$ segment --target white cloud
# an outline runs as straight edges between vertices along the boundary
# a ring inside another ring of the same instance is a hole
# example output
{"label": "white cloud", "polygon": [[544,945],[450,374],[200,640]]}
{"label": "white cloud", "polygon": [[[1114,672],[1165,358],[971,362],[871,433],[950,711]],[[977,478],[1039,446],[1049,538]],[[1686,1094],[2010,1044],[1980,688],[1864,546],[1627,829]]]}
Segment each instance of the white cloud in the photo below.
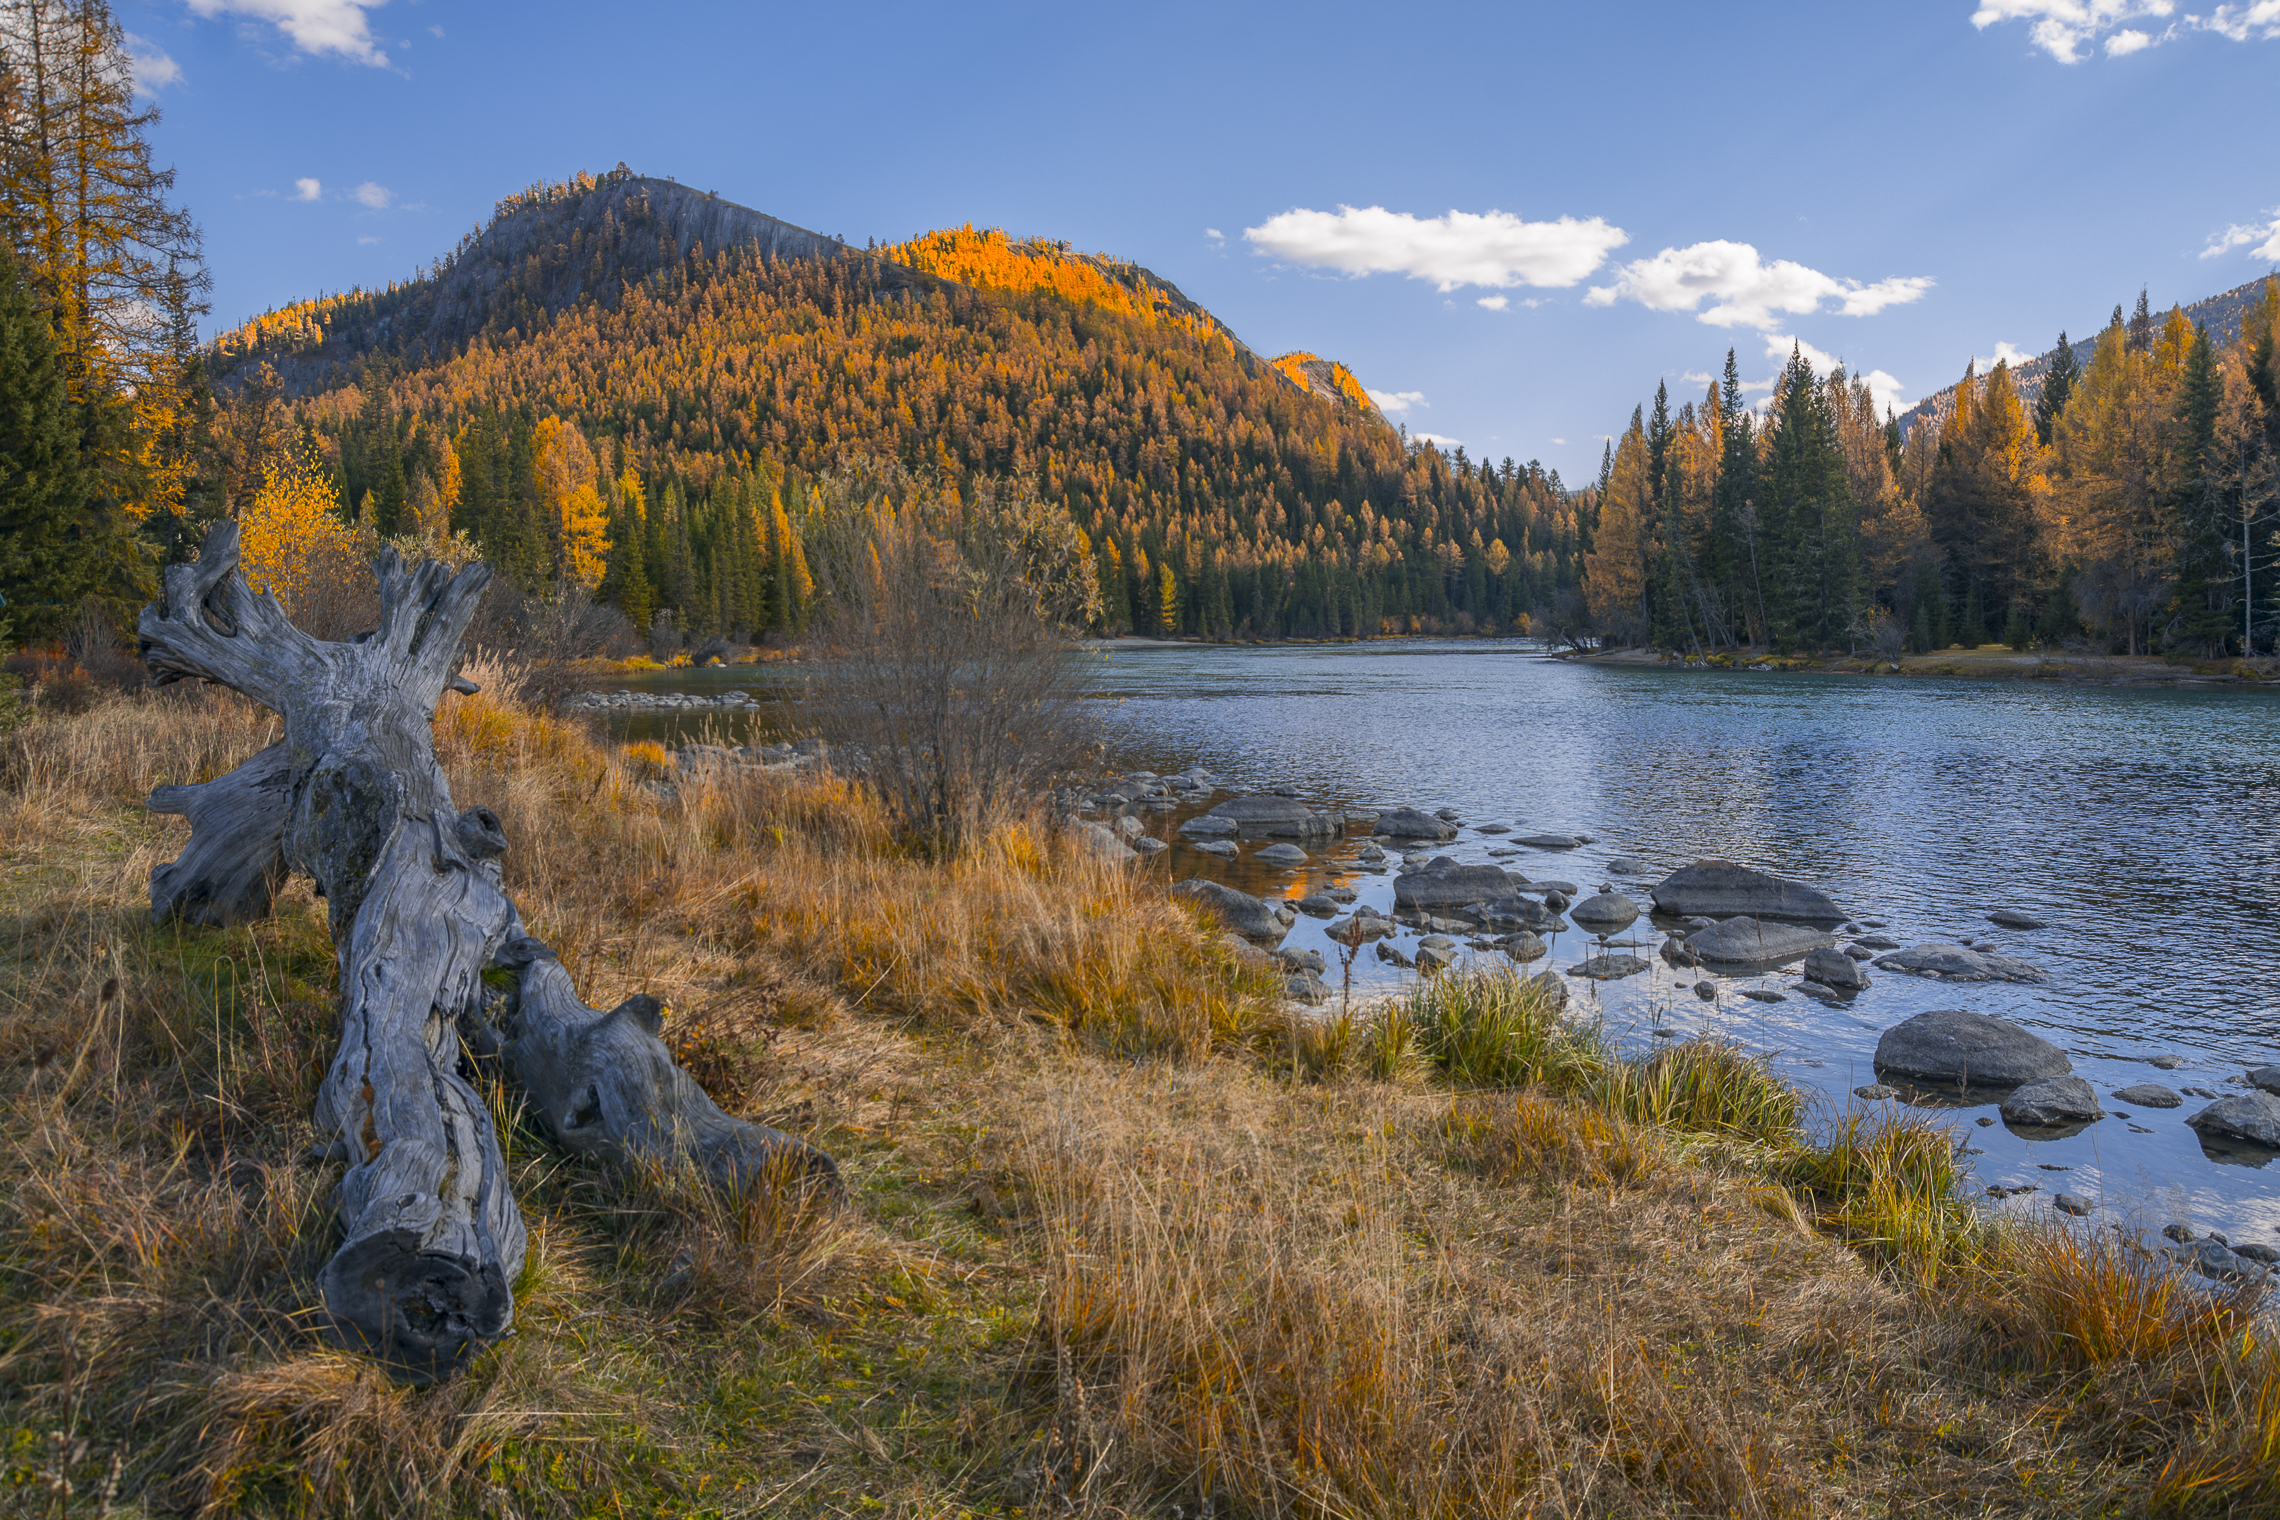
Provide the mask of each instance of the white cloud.
{"label": "white cloud", "polygon": [[2262,245],[2252,250],[2252,257],[2262,261],[2280,263],[2280,206],[2272,209],[2270,221],[2262,223],[2235,224],[2211,236],[2199,257],[2208,259],[2262,240]]}
{"label": "white cloud", "polygon": [[124,37],[136,94],[150,96],[169,85],[180,82],[183,76],[179,65],[155,42],[132,33],[125,33]]}
{"label": "white cloud", "polygon": [[1715,377],[1705,372],[1684,371],[1678,377],[1684,382],[1695,384],[1709,384]]}
{"label": "white cloud", "polygon": [[319,179],[312,177],[303,177],[295,180],[295,199],[307,202],[313,202],[319,200],[322,194],[322,186]]}
{"label": "white cloud", "polygon": [[1777,313],[1798,315],[1822,309],[1822,302],[1833,300],[1840,315],[1869,316],[1889,306],[1916,301],[1934,282],[1930,277],[1894,277],[1872,284],[1837,278],[1784,259],[1763,264],[1753,245],[1717,239],[1680,248],[1666,248],[1652,258],[1623,265],[1613,285],[1590,288],[1585,304],[1608,307],[1624,297],[1660,311],[1694,311],[1705,299],[1712,303],[1697,320],[1721,327],[1749,326],[1768,331],[1779,323]]}
{"label": "white cloud", "polygon": [[1990,371],[1998,363],[2007,363],[2015,368],[2019,365],[2034,358],[2034,354],[2023,351],[2007,340],[1999,340],[1991,357],[1978,361],[1981,374]]}
{"label": "white cloud", "polygon": [[[2209,15],[2189,13],[2177,17],[2175,0],[1983,0],[1970,19],[1980,29],[2011,21],[2029,22],[2029,42],[2063,64],[2080,63],[2100,48],[2108,57],[2121,58],[2172,40],[2189,31],[2207,31],[2237,42],[2280,38],[2280,0],[2249,0],[2218,5]],[[2127,24],[2136,21],[2168,21],[2158,33]]]}
{"label": "white cloud", "polygon": [[1574,285],[1600,267],[1611,250],[1628,242],[1628,235],[1599,218],[1530,222],[1497,210],[1478,215],[1453,210],[1438,218],[1419,218],[1378,207],[1358,208],[1342,205],[1334,213],[1298,208],[1277,215],[1242,234],[1263,253],[1301,265],[1334,269],[1358,276],[1387,271],[1434,282],[1444,294],[1461,286],[1562,288]]}
{"label": "white cloud", "polygon": [[439,25],[431,25],[426,29],[432,36],[440,40],[446,36],[444,28]]}
{"label": "white cloud", "polygon": [[1477,298],[1476,305],[1492,311],[1502,311],[1508,308],[1509,298],[1503,295]]}
{"label": "white cloud", "polygon": [[1422,392],[1415,391],[1395,393],[1371,389],[1366,393],[1381,411],[1391,415],[1405,412],[1414,407],[1430,408]]}
{"label": "white cloud", "polygon": [[336,54],[350,61],[385,68],[390,60],[376,45],[370,33],[366,12],[386,0],[188,0],[189,9],[197,16],[210,19],[229,14],[272,24],[287,37],[296,51],[313,55]]}
{"label": "white cloud", "polygon": [[357,202],[370,209],[386,209],[393,201],[393,192],[375,182],[367,181],[357,186],[350,194]]}
{"label": "white cloud", "polygon": [[1452,448],[1461,446],[1461,441],[1455,438],[1426,432],[1413,432],[1408,435],[1412,440],[1427,443],[1440,448]]}
{"label": "white cloud", "polygon": [[1567,441],[1563,438],[1555,438],[1549,440],[1553,445],[1564,446]]}
{"label": "white cloud", "polygon": [[2280,0],[2254,0],[2246,5],[2222,4],[2207,18],[2188,16],[2188,21],[2203,29],[2214,31],[2234,41],[2267,40],[2280,36]]}
{"label": "white cloud", "polygon": [[1216,241],[1224,241],[1224,235],[1218,228],[1208,227],[1204,230],[1206,238]]}
{"label": "white cloud", "polygon": [[384,240],[378,236],[368,235],[363,235],[358,237],[357,241],[360,246],[379,244]]}

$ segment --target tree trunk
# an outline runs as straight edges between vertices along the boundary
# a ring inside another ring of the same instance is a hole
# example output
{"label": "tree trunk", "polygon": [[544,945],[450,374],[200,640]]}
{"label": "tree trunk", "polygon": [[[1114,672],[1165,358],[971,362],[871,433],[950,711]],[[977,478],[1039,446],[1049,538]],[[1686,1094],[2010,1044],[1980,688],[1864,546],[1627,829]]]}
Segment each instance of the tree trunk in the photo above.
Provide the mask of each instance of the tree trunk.
{"label": "tree trunk", "polygon": [[510,1329],[525,1232],[505,1180],[495,1118],[462,1076],[461,1023],[487,1043],[482,972],[496,963],[524,968],[505,1057],[566,1149],[618,1159],[697,1163],[724,1183],[747,1184],[777,1158],[802,1176],[836,1179],[831,1159],[787,1135],[729,1118],[680,1070],[656,1035],[655,1002],[638,998],[605,1016],[583,1006],[550,951],[528,936],[501,885],[498,857],[508,846],[497,818],[482,807],[456,813],[432,744],[432,712],[452,678],[460,637],[490,576],[480,563],[453,575],[434,561],[407,571],[392,552],[380,557],[381,627],[351,643],[320,642],[292,627],[271,597],[251,595],[236,572],[237,526],[225,520],[210,533],[198,562],[168,569],[164,603],[143,610],[140,647],[157,685],[192,676],[227,685],[280,713],[286,737],[210,784],[158,789],[149,807],[190,816],[194,832],[180,859],[153,872],[153,913],[221,925],[263,915],[287,868],[307,872],[327,901],[340,967],[342,1039],[318,1096],[315,1119],[348,1169],[338,1189],[344,1241],[319,1280],[336,1335],[412,1381],[431,1382]]}

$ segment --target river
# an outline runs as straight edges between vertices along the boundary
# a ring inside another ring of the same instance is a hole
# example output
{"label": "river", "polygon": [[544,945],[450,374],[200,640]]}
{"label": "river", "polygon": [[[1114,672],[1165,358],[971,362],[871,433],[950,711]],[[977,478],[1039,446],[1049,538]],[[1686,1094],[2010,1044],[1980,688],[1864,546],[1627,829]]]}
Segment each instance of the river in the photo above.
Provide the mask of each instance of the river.
{"label": "river", "polygon": [[[1390,641],[1358,645],[1117,647],[1093,653],[1119,766],[1168,773],[1200,763],[1236,792],[1290,785],[1312,806],[1456,808],[1465,827],[1436,852],[1475,862],[1512,843],[1477,827],[1592,836],[1573,852],[1524,851],[1496,862],[1531,876],[1644,892],[1660,874],[1697,858],[1724,857],[1816,885],[1900,942],[1987,940],[2049,972],[2044,983],[1945,984],[1872,969],[1873,986],[1835,1009],[1796,993],[1794,975],[1717,979],[1715,1003],[1696,996],[1697,971],[1669,967],[1645,921],[1621,934],[1654,969],[1614,983],[1570,980],[1573,998],[1621,1040],[1645,1042],[1660,1030],[1719,1032],[1746,1044],[1840,1110],[1868,1082],[1878,1032],[1921,1010],[1956,1006],[2016,1020],[2059,1045],[2108,1106],[2109,1118],[2057,1139],[1995,1123],[1993,1102],[1951,1115],[1981,1185],[2041,1187],[2002,1206],[2047,1210],[2056,1191],[2081,1193],[2136,1227],[2176,1221],[2280,1245],[2280,1170],[2264,1152],[2207,1148],[2184,1123],[2206,1100],[2163,1111],[2116,1104],[2110,1089],[2148,1081],[2230,1095],[2246,1067],[2280,1061],[2280,696],[2256,691],[2117,689],[2040,682],[1792,675],[1576,665],[1517,643]],[[1176,831],[1188,808],[1140,816],[1171,848],[1143,868],[1176,880],[1200,874],[1280,897],[1343,883],[1390,912],[1392,876],[1360,867],[1365,829],[1287,870],[1196,853]],[[794,678],[738,667],[611,682],[615,686],[787,693]],[[1301,916],[1286,944],[1323,950],[1335,988],[1340,962],[1319,921]],[[1402,974],[1367,950],[1354,962],[1357,991],[1396,985]],[[1564,968],[1601,948],[1588,934],[1558,935],[1549,964]],[[2043,931],[1996,930],[1986,914],[2008,905],[2049,919]],[[1646,880],[1616,881],[1605,862],[1628,853],[1647,858]],[[775,707],[763,723],[796,732],[797,707]],[[690,720],[633,719],[643,733]],[[1742,996],[1746,988],[1783,994],[1771,1004]],[[2183,1058],[2175,1070],[2147,1065],[2158,1054]]]}

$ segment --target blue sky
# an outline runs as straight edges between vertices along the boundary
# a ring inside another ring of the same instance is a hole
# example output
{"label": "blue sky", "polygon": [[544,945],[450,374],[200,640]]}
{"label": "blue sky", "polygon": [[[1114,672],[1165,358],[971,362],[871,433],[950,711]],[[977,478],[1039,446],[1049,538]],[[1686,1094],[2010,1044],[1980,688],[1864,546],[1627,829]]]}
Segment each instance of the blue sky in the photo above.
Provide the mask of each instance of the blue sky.
{"label": "blue sky", "polygon": [[1133,258],[1171,280],[1268,354],[1301,347],[1346,361],[1407,425],[1492,457],[1539,458],[1577,481],[1659,378],[1691,397],[1734,346],[1746,380],[1767,379],[1791,340],[1867,374],[1905,405],[2000,352],[2039,353],[2063,326],[2079,337],[2146,285],[2158,307],[2230,288],[2280,263],[2280,0],[1910,0],[1900,4],[923,6],[468,4],[455,0],[116,0],[163,118],[156,141],[206,234],[217,325],[316,292],[409,277],[524,184],[625,162],[860,244],[969,220]]}

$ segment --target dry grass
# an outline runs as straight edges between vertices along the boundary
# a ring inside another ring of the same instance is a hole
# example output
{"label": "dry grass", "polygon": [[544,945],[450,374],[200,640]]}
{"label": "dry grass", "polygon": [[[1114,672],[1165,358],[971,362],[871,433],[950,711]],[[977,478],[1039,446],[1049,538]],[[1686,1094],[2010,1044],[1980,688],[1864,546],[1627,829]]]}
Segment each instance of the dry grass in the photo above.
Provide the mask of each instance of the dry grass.
{"label": "dry grass", "polygon": [[1951,1141],[1923,1124],[1813,1120],[1795,1093],[1733,1047],[1692,1041],[1629,1061],[1509,978],[1435,978],[1417,998],[1341,1019],[1285,1022],[1207,928],[1137,878],[1011,822],[945,863],[906,856],[873,799],[841,779],[683,775],[520,705],[505,667],[437,720],[457,799],[502,814],[512,890],[594,1003],[646,989],[672,1006],[667,1036],[724,1107],[805,1134],[841,1157],[851,1201],[837,1210],[765,1183],[728,1197],[672,1172],[617,1177],[558,1155],[503,1090],[490,1094],[533,1236],[514,1336],[439,1389],[396,1389],[317,1334],[314,1275],[330,1248],[332,1172],[307,1160],[309,1102],[331,1043],[333,960],[320,905],[296,886],[269,922],[225,932],[148,925],[147,873],[178,849],[180,823],[139,813],[149,786],[214,776],[276,735],[275,720],[224,693],[139,694],[0,735],[0,1509],[39,1514],[1419,1516],[2266,1512],[2277,1502],[2280,1398],[2266,1319],[2105,1237],[1996,1227],[1960,1197]]}

